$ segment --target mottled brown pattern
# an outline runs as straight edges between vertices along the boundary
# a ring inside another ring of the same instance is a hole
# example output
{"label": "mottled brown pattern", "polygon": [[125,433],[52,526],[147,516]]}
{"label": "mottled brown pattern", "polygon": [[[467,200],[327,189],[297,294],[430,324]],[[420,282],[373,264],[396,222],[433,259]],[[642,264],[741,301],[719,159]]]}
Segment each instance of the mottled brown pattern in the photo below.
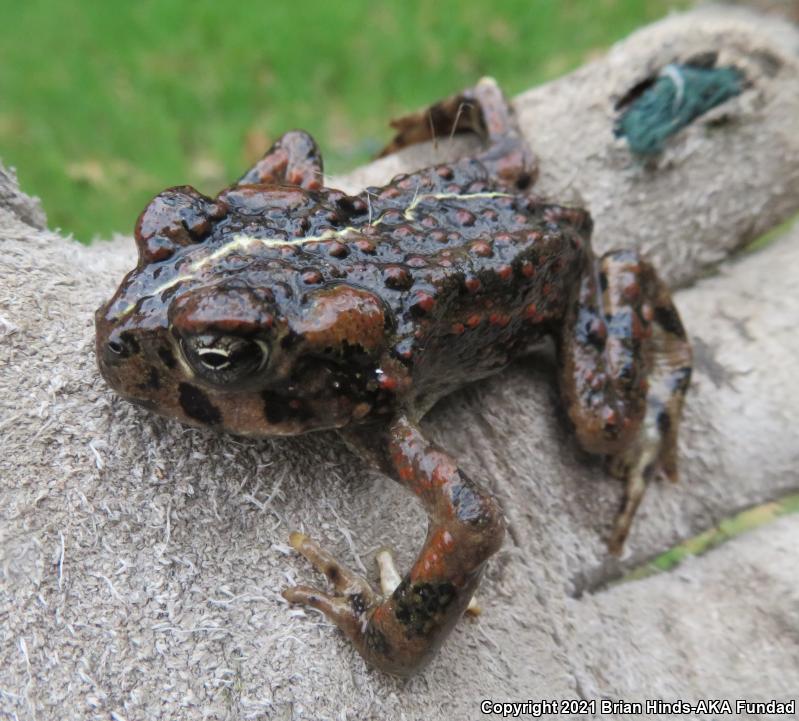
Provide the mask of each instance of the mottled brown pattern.
{"label": "mottled brown pattern", "polygon": [[389,148],[396,149],[452,126],[481,134],[486,147],[478,156],[396,177],[386,186],[351,195],[321,186],[322,161],[313,139],[299,130],[286,135],[237,183],[209,199],[190,187],[165,190],[145,210],[136,228],[140,262],[97,316],[97,355],[101,370],[111,385],[128,398],[183,421],[252,436],[289,435],[327,428],[339,428],[356,448],[420,499],[430,518],[430,531],[416,562],[394,594],[382,600],[371,587],[300,533],[291,543],[328,577],[336,593],[302,587],[286,590],[288,600],[320,608],[338,624],[365,657],[386,671],[407,676],[429,660],[466,607],[485,563],[501,544],[505,528],[497,501],[459,469],[456,460],[424,439],[416,422],[443,394],[497,372],[547,334],[558,341],[561,392],[579,442],[589,451],[607,456],[612,470],[627,481],[628,497],[610,545],[620,550],[647,482],[655,473],[676,477],[675,443],[691,357],[682,326],[667,291],[650,266],[631,251],[610,252],[596,260],[589,244],[592,223],[587,211],[544,202],[529,191],[537,166],[496,83],[483,79],[475,88],[395,123],[399,133]]}

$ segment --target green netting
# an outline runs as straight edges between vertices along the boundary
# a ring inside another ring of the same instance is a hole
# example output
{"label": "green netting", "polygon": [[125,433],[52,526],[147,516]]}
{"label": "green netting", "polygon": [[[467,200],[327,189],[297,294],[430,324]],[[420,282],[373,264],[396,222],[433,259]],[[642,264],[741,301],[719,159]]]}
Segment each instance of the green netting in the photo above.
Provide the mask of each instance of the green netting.
{"label": "green netting", "polygon": [[740,94],[743,88],[743,75],[735,67],[708,68],[688,65],[671,64],[664,68],[655,82],[631,104],[619,118],[614,129],[616,137],[626,137],[632,151],[637,154],[651,155],[662,151],[666,139],[699,116],[733,96]]}

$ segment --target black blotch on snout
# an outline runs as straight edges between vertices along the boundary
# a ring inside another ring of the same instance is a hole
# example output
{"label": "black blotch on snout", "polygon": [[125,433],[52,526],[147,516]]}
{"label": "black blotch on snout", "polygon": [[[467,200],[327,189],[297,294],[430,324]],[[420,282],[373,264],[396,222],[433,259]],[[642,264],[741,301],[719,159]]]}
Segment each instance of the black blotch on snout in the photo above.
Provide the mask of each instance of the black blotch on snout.
{"label": "black blotch on snout", "polygon": [[176,366],[176,362],[175,357],[171,350],[167,347],[160,347],[157,352],[159,357],[164,364],[167,368],[172,369]]}
{"label": "black blotch on snout", "polygon": [[156,368],[151,366],[148,370],[146,381],[138,385],[143,390],[156,390],[160,389],[160,376]]}
{"label": "black blotch on snout", "polygon": [[219,411],[212,403],[206,394],[198,388],[186,382],[179,384],[179,400],[180,404],[187,416],[208,425],[215,425],[221,423],[221,415]]}
{"label": "black blotch on snout", "polygon": [[130,353],[138,354],[140,351],[140,347],[138,342],[133,334],[129,332],[123,332],[120,336],[120,338],[126,347],[129,349]]}

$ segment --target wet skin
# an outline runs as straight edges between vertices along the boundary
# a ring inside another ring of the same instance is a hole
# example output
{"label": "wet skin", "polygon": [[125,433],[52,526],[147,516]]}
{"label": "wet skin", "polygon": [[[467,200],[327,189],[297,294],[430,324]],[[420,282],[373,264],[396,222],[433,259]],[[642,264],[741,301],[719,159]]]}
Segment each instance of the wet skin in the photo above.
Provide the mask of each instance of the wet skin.
{"label": "wet skin", "polygon": [[393,123],[399,132],[386,152],[453,131],[477,131],[486,145],[480,155],[395,178],[386,186],[351,195],[322,186],[322,160],[313,139],[301,130],[286,134],[236,183],[210,199],[188,186],[166,189],[143,211],[135,229],[140,259],[109,302],[96,311],[97,357],[102,374],[118,393],[158,413],[192,424],[252,437],[288,435],[335,427],[355,450],[418,497],[430,518],[428,535],[416,561],[393,592],[384,597],[304,535],[292,534],[290,543],[332,582],[332,593],[300,585],[283,592],[288,601],[321,609],[339,626],[366,659],[386,672],[408,676],[433,656],[469,602],[487,559],[500,547],[505,532],[501,511],[491,494],[461,471],[453,457],[424,438],[417,422],[439,398],[465,384],[496,373],[546,335],[556,339],[561,394],[579,443],[588,451],[606,456],[611,470],[627,482],[627,497],[610,541],[611,551],[620,551],[648,480],[659,474],[676,479],[676,444],[682,401],[691,374],[691,352],[676,309],[653,269],[633,251],[616,251],[595,259],[589,244],[591,220],[584,210],[545,203],[529,191],[536,174],[535,161],[497,84],[487,78],[472,89]]}

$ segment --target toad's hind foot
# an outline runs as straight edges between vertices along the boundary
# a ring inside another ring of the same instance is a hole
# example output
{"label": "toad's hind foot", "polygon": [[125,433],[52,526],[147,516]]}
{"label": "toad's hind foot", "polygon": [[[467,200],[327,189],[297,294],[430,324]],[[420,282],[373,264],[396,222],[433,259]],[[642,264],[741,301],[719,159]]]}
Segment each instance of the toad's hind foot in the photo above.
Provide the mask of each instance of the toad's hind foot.
{"label": "toad's hind foot", "polygon": [[597,264],[589,257],[589,264],[560,340],[561,366],[561,390],[580,443],[587,451],[606,455],[611,473],[626,481],[626,497],[609,542],[609,549],[616,554],[620,553],[648,482],[657,475],[677,479],[676,451],[677,436],[684,396],[691,374],[691,350],[677,311],[665,286],[648,264],[632,251],[616,251],[606,254]]}
{"label": "toad's hind foot", "polygon": [[474,132],[484,140],[486,149],[474,158],[485,166],[491,176],[519,189],[527,188],[533,183],[537,175],[537,164],[534,156],[520,130],[514,111],[493,78],[484,77],[475,86],[447,99],[438,102],[426,109],[393,120],[391,124],[397,132],[394,138],[382,151],[379,158],[414,144],[429,140],[446,139],[457,133]]}
{"label": "toad's hind foot", "polygon": [[655,404],[649,404],[644,418],[635,440],[630,447],[614,456],[609,456],[607,466],[609,473],[626,482],[625,496],[621,510],[615,520],[613,531],[608,542],[608,549],[615,555],[620,555],[629,532],[635,514],[642,500],[648,483],[655,477],[664,476],[676,482],[675,449],[668,444],[657,424],[658,411],[654,411]]}
{"label": "toad's hind foot", "polygon": [[681,321],[665,287],[645,263],[641,273],[650,275],[648,281],[650,312],[645,312],[644,322],[652,312],[645,352],[648,369],[644,416],[634,436],[627,447],[607,458],[610,472],[627,482],[624,504],[617,518],[608,544],[610,552],[619,555],[627,538],[634,515],[642,499],[648,483],[654,478],[665,478],[677,482],[677,437],[684,397],[690,379],[692,355]]}

